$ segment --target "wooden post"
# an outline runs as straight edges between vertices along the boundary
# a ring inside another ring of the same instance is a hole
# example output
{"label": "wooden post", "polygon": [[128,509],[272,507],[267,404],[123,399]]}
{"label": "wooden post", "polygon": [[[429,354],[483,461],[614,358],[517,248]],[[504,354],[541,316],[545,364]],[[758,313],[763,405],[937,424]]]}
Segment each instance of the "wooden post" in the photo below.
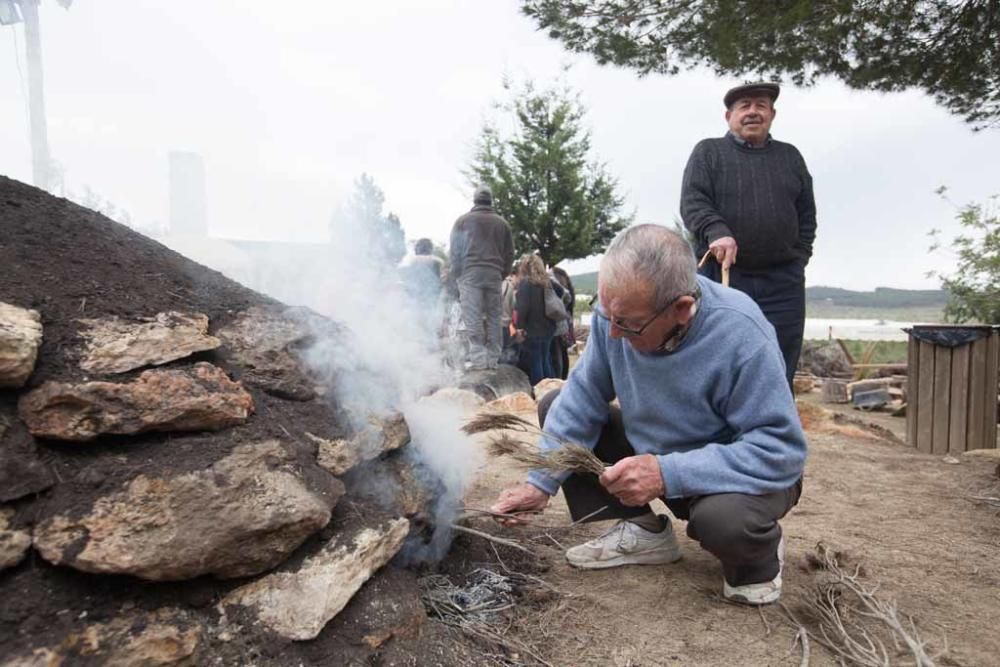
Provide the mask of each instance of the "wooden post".
{"label": "wooden post", "polygon": [[934,344],[924,341],[919,341],[919,358],[920,374],[918,392],[918,399],[915,406],[919,415],[919,419],[917,427],[917,447],[920,451],[930,453],[932,449],[933,429],[935,365]]}
{"label": "wooden post", "polygon": [[989,342],[987,352],[987,364],[985,382],[984,429],[982,448],[997,448],[997,412],[998,390],[998,371],[1000,371],[1000,329],[993,329],[988,337]]}
{"label": "wooden post", "polygon": [[991,443],[986,443],[984,430],[986,409],[984,388],[986,380],[989,338],[984,338],[973,342],[970,346],[970,383],[967,438],[966,449],[977,449],[996,446]]}
{"label": "wooden post", "polygon": [[950,415],[949,404],[951,396],[952,356],[952,348],[940,344],[934,350],[934,384],[932,442],[932,454],[943,454],[948,452],[950,425]]}
{"label": "wooden post", "polygon": [[906,395],[907,406],[906,415],[906,423],[907,431],[906,442],[913,447],[917,447],[918,412],[917,408],[919,395],[919,377],[920,373],[919,358],[919,340],[910,333],[908,344]]}
{"label": "wooden post", "polygon": [[950,401],[948,448],[948,453],[962,452],[967,449],[968,416],[969,406],[969,373],[970,345],[963,345],[953,349],[952,354],[951,394]]}

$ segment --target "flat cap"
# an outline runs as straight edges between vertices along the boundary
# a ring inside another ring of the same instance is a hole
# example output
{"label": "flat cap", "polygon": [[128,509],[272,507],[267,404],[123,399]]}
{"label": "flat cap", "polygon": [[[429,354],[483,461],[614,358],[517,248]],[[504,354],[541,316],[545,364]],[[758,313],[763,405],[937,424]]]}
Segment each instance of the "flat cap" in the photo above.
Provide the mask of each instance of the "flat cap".
{"label": "flat cap", "polygon": [[731,89],[724,95],[724,104],[727,109],[731,107],[734,102],[743,97],[762,94],[770,96],[773,101],[777,99],[780,93],[780,88],[777,83],[769,82],[755,82],[744,84]]}

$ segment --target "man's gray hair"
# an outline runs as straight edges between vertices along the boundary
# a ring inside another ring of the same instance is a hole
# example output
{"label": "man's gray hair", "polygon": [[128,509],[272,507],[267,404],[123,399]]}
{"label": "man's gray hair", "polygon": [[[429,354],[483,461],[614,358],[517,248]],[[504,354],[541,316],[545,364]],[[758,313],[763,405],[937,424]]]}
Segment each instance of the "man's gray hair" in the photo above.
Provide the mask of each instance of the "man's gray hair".
{"label": "man's gray hair", "polygon": [[687,240],[667,227],[654,224],[643,224],[626,228],[617,235],[609,246],[601,263],[599,274],[599,285],[621,287],[644,281],[652,282],[654,290],[654,307],[659,308],[680,296],[695,293],[697,289],[696,274],[697,266],[693,250]]}

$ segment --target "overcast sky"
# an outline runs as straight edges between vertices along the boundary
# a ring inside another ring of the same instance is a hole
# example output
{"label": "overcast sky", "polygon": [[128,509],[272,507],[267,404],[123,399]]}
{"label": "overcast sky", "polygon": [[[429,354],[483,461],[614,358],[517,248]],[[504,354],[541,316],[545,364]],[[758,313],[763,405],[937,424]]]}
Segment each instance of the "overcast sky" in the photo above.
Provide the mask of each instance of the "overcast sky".
{"label": "overcast sky", "polygon": [[[213,236],[249,239],[324,240],[330,215],[361,171],[371,174],[387,196],[387,207],[399,215],[410,239],[426,235],[443,243],[455,218],[470,206],[471,189],[461,174],[492,101],[503,97],[503,76],[550,84],[568,64],[567,82],[581,92],[596,154],[617,177],[637,221],[670,223],[677,215],[681,173],[691,149],[699,139],[725,133],[721,96],[735,81],[697,70],[676,78],[638,78],[629,71],[599,67],[588,57],[568,54],[520,15],[517,2],[466,0],[295,3],[206,0],[77,0],[69,11],[42,0],[41,17],[50,146],[69,190],[80,194],[86,186],[130,213],[136,223],[167,221],[167,152],[190,149],[203,155],[207,174],[209,229]],[[853,92],[830,80],[812,89],[783,88],[772,134],[799,147],[814,177],[819,221],[815,255],[807,271],[808,283],[868,290],[875,287],[934,288],[925,271],[949,267],[948,255],[929,255],[927,232],[935,226],[955,235],[954,208],[933,193],[946,184],[955,204],[980,201],[999,191],[1000,130],[975,133],[919,92],[888,95]],[[0,172],[30,183],[31,166],[27,127],[22,26],[0,27]],[[592,259],[570,265],[575,271],[597,268]]]}

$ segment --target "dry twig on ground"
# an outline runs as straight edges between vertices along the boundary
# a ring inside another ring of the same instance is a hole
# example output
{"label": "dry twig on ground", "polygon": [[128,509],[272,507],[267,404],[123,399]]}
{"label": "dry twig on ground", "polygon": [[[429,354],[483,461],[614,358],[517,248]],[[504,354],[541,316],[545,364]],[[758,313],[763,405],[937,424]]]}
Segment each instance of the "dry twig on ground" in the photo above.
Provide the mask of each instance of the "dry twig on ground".
{"label": "dry twig on ground", "polygon": [[[927,653],[927,644],[921,637],[912,618],[906,617],[899,612],[894,601],[887,601],[877,596],[878,585],[864,583],[860,564],[851,571],[845,570],[833,549],[821,542],[817,546],[815,559],[826,574],[824,580],[818,583],[811,598],[806,601],[805,607],[815,626],[808,631],[817,642],[828,649],[842,662],[873,667],[888,667],[898,651],[909,652],[917,667],[933,667],[935,657]],[[782,606],[788,618],[801,635],[806,629],[783,603]],[[807,659],[807,644],[803,641],[803,660]]]}
{"label": "dry twig on ground", "polygon": [[479,537],[483,539],[519,550],[532,556],[536,556],[536,554],[519,543],[492,535],[488,533],[463,526],[455,524],[451,524],[451,529],[461,532]]}

